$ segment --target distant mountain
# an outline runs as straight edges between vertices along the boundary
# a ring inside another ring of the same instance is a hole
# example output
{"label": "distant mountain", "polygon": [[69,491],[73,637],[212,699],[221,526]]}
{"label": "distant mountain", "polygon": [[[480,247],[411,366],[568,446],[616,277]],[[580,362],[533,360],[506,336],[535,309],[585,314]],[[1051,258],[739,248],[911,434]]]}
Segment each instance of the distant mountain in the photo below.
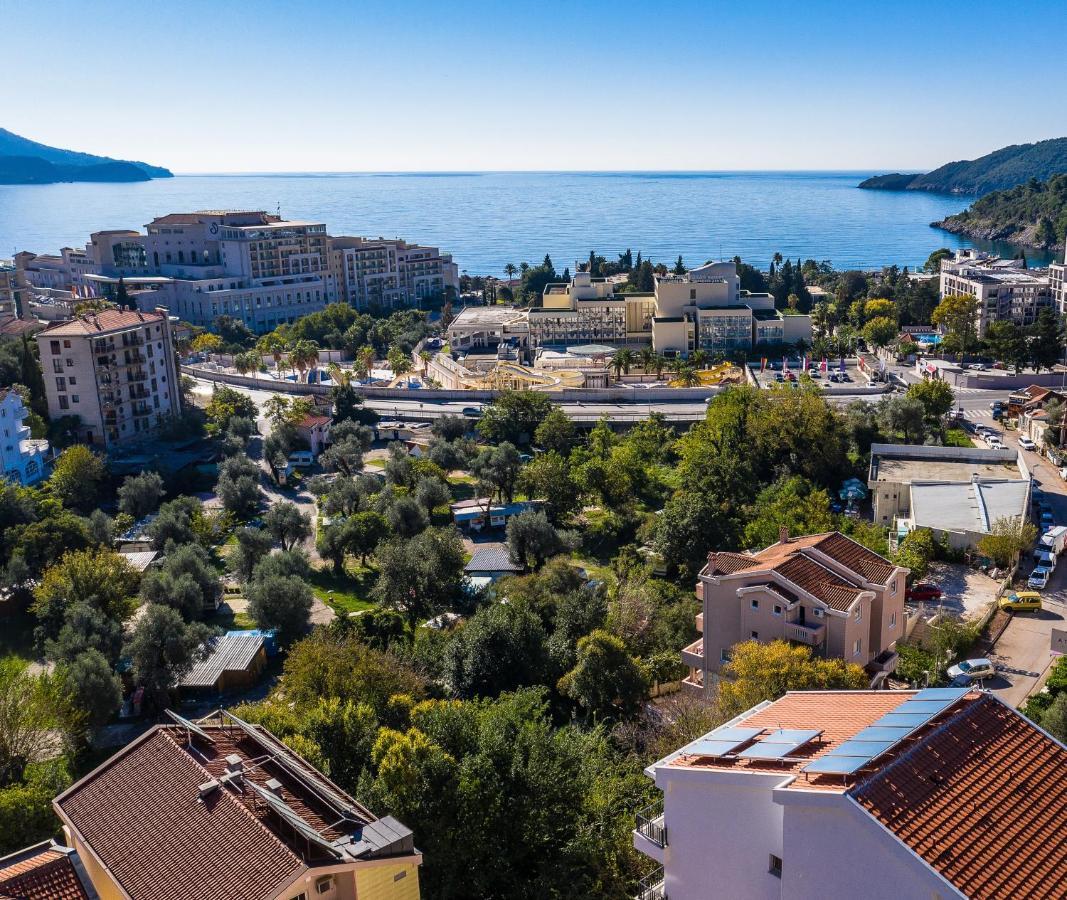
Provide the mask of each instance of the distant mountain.
{"label": "distant mountain", "polygon": [[1008,190],[992,192],[978,199],[966,210],[931,225],[955,233],[982,240],[1004,241],[1046,250],[1062,248],[1067,235],[1067,174],[1054,175],[1046,182],[1031,181]]}
{"label": "distant mountain", "polygon": [[75,181],[129,182],[174,176],[168,169],[136,161],[128,161],[52,147],[24,138],[0,127],[0,184],[39,184]]}
{"label": "distant mountain", "polygon": [[992,191],[1009,189],[1034,179],[1043,181],[1056,174],[1067,172],[1067,138],[1055,138],[1032,144],[1014,145],[1000,149],[974,160],[949,163],[927,174],[892,174],[872,177],[859,184],[860,188],[888,190],[920,190],[941,193],[984,195]]}

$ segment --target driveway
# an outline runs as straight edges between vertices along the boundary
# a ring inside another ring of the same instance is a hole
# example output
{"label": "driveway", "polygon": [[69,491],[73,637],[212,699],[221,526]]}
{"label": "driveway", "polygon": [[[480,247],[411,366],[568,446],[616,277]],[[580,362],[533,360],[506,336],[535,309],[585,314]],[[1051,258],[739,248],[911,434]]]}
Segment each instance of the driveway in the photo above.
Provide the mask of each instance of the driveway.
{"label": "driveway", "polygon": [[[965,620],[974,620],[982,617],[999,595],[999,582],[980,572],[964,565],[939,562],[933,562],[925,580],[942,588],[943,596],[940,601],[928,601],[925,605],[925,611],[930,614],[939,609],[950,615]],[[916,607],[922,604],[909,604]]]}

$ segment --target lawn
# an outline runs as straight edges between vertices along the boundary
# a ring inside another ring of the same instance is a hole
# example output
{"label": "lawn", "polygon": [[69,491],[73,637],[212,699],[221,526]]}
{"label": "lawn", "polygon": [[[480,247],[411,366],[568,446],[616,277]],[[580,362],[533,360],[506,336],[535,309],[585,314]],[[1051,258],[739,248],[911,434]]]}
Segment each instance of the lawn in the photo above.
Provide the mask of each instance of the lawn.
{"label": "lawn", "polygon": [[344,575],[339,576],[334,573],[332,566],[312,571],[309,581],[317,598],[332,608],[340,615],[372,608],[376,605],[369,598],[378,573],[371,568],[355,564],[349,564]]}
{"label": "lawn", "polygon": [[950,428],[945,431],[945,446],[952,447],[962,447],[969,448],[975,446],[973,442],[965,430],[961,428]]}

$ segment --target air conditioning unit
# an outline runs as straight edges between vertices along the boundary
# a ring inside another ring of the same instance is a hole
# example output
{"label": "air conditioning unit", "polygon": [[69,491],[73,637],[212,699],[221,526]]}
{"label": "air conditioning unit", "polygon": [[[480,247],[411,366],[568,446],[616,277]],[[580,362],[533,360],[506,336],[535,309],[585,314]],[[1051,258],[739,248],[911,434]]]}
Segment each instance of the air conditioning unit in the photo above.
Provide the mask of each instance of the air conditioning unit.
{"label": "air conditioning unit", "polygon": [[324,876],[316,880],[315,887],[317,894],[321,895],[332,891],[334,887],[334,880],[333,876]]}

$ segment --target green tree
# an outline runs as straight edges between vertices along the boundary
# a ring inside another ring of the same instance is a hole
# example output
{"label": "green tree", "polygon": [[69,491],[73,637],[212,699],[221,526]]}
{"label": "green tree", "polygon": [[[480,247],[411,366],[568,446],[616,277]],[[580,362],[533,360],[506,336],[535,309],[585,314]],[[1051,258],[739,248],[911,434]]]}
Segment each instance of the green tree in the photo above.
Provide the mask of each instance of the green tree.
{"label": "green tree", "polygon": [[506,690],[538,683],[543,678],[547,659],[544,631],[540,619],[522,604],[496,604],[478,611],[459,631],[446,650],[444,668],[444,681],[453,694],[462,697],[494,697]]}
{"label": "green tree", "polygon": [[310,615],[313,599],[311,588],[301,579],[290,576],[272,576],[258,579],[247,586],[245,593],[249,601],[249,613],[260,628],[277,630],[281,641],[287,645],[302,636],[310,626]]}
{"label": "green tree", "polygon": [[99,650],[88,649],[73,659],[63,672],[74,706],[85,713],[87,724],[96,728],[105,724],[117,713],[122,701],[122,682],[112,669],[108,661]]}
{"label": "green tree", "polygon": [[565,549],[565,545],[556,529],[549,521],[545,513],[540,510],[527,510],[510,517],[506,527],[507,542],[512,558],[529,568],[537,569],[550,557]]}
{"label": "green tree", "polygon": [[89,511],[95,506],[101,485],[107,474],[104,458],[80,444],[66,448],[57,459],[48,483],[53,493],[68,507],[85,512]]}
{"label": "green tree", "polygon": [[889,436],[902,435],[904,443],[922,443],[925,435],[926,408],[920,400],[906,396],[885,396],[877,405],[877,416],[883,433]]}
{"label": "green tree", "polygon": [[294,503],[287,501],[282,501],[272,505],[264,516],[264,524],[267,530],[275,540],[279,542],[284,550],[288,551],[311,536],[312,531],[310,517],[299,509]]}
{"label": "green tree", "polygon": [[1054,737],[1062,743],[1067,742],[1067,692],[1060,692],[1040,717],[1040,725]]}
{"label": "green tree", "polygon": [[830,508],[830,497],[825,490],[817,489],[805,479],[798,476],[792,476],[780,480],[763,489],[757,496],[744,531],[745,546],[754,549],[761,549],[778,541],[781,526],[786,526],[791,534],[811,534],[833,530],[833,518]]}
{"label": "green tree", "polygon": [[170,542],[179,545],[196,541],[195,520],[200,513],[199,504],[195,498],[184,496],[162,504],[156,517],[147,527],[147,535],[152,538],[154,550],[163,551]]}
{"label": "green tree", "polygon": [[165,708],[169,703],[170,692],[198,661],[204,658],[209,651],[207,641],[217,632],[200,622],[186,623],[177,611],[169,607],[150,603],[137,622],[129,639],[126,650],[135,682],[144,688],[147,700],[157,708]]}
{"label": "green tree", "polygon": [[13,655],[0,658],[0,788],[22,781],[28,765],[52,756],[80,732],[83,717],[72,703],[64,678],[56,674],[31,672],[28,662]]}
{"label": "green tree", "polygon": [[567,455],[574,446],[577,439],[576,429],[573,421],[559,406],[554,406],[534,432],[534,440],[537,446],[547,451],[554,451],[563,456]]}
{"label": "green tree", "polygon": [[258,412],[255,402],[246,394],[229,387],[216,384],[213,389],[212,396],[205,409],[206,416],[215,433],[221,433],[226,430],[231,420],[235,418],[246,418],[255,420]]}
{"label": "green tree", "polygon": [[777,699],[792,690],[860,689],[867,686],[868,678],[860,666],[839,659],[814,657],[810,647],[794,645],[780,640],[764,643],[751,640],[735,645],[730,652],[730,661],[724,668],[725,678],[720,681],[718,699],[721,714],[729,719],[764,701]]}
{"label": "green tree", "polygon": [[567,516],[576,510],[579,502],[579,490],[573,479],[568,461],[556,451],[551,450],[538,456],[520,470],[519,481],[520,489],[532,498],[544,499],[546,503],[546,513],[553,524],[558,524]]}
{"label": "green tree", "polygon": [[1019,325],[1009,321],[990,322],[987,328],[985,338],[989,350],[997,360],[1001,361],[1012,368],[1018,375],[1030,363],[1030,352],[1025,332]]}
{"label": "green tree", "polygon": [[895,321],[887,317],[876,317],[867,322],[862,331],[863,338],[868,344],[876,348],[881,348],[887,346],[895,340],[899,330]]}
{"label": "green tree", "polygon": [[982,555],[994,560],[998,566],[1006,568],[1015,564],[1021,554],[1033,546],[1038,534],[1036,526],[1020,517],[1002,517],[995,520],[992,524],[990,533],[982,536],[978,541],[976,549]]}
{"label": "green tree", "polygon": [[935,427],[940,425],[946,415],[954,408],[956,401],[955,394],[948,383],[938,379],[928,379],[910,386],[905,395],[908,400],[917,401],[922,404],[925,420],[928,426]]}
{"label": "green tree", "polygon": [[498,444],[506,441],[515,444],[527,443],[535,433],[539,425],[545,420],[552,408],[551,402],[544,394],[531,391],[508,391],[503,393],[483,410],[483,414],[476,427],[480,435],[490,443]]}
{"label": "green tree", "polygon": [[925,272],[937,275],[940,271],[942,261],[953,258],[953,251],[947,248],[940,248],[929,255],[923,267]]}
{"label": "green tree", "polygon": [[379,546],[376,554],[379,572],[374,591],[376,598],[384,605],[404,613],[413,628],[418,619],[435,615],[455,602],[460,595],[465,557],[462,543],[455,529],[439,529],[429,528],[408,541],[393,538]]}
{"label": "green tree", "polygon": [[594,722],[616,718],[629,718],[635,715],[649,688],[649,677],[639,662],[630,656],[623,641],[614,635],[602,630],[595,630],[577,643],[577,660],[575,666],[560,679],[558,688],[562,694],[574,700]]}
{"label": "green tree", "polygon": [[157,510],[164,491],[162,478],[157,472],[147,471],[136,475],[128,476],[118,490],[119,510],[131,516],[134,520],[138,520]]}
{"label": "green tree", "polygon": [[918,528],[910,531],[900,543],[894,558],[895,563],[910,570],[910,579],[913,583],[922,580],[927,574],[930,562],[935,558],[936,546],[933,534],[928,528]]}
{"label": "green tree", "polygon": [[944,343],[950,352],[957,352],[962,356],[976,351],[979,345],[978,326],[979,301],[975,297],[967,295],[950,295],[943,298],[931,316],[932,322],[945,331]]}
{"label": "green tree", "polygon": [[231,549],[227,558],[227,562],[231,572],[243,583],[248,581],[256,564],[264,557],[270,553],[272,542],[272,537],[264,528],[244,527],[236,530],[234,534],[236,543]]}
{"label": "green tree", "polygon": [[1044,369],[1052,370],[1056,365],[1064,360],[1065,352],[1065,333],[1062,316],[1049,307],[1044,307],[1039,310],[1037,319],[1031,329],[1030,350],[1031,361],[1036,371]]}

